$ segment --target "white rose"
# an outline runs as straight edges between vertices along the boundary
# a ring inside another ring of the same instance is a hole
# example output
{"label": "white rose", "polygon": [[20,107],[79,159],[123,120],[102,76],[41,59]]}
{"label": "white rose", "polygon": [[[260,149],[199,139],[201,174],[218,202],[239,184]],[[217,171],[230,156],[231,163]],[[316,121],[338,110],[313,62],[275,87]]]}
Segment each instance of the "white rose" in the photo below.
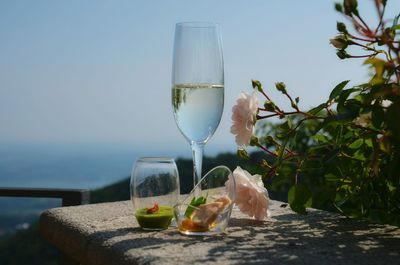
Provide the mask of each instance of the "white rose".
{"label": "white rose", "polygon": [[[236,185],[235,203],[241,211],[251,217],[253,217],[257,220],[263,220],[268,216],[267,212],[269,203],[269,198],[267,189],[265,188],[260,175],[252,175],[248,172],[240,167],[238,167],[233,171],[233,175],[235,179]],[[232,176],[230,176],[228,181],[225,184],[228,192],[232,192],[233,186]]]}
{"label": "white rose", "polygon": [[237,100],[236,105],[232,109],[232,118],[233,124],[231,127],[231,133],[235,135],[235,140],[238,146],[243,146],[249,144],[253,132],[255,119],[255,115],[257,114],[258,106],[258,100],[254,91],[252,95],[245,94],[247,93],[242,92]]}

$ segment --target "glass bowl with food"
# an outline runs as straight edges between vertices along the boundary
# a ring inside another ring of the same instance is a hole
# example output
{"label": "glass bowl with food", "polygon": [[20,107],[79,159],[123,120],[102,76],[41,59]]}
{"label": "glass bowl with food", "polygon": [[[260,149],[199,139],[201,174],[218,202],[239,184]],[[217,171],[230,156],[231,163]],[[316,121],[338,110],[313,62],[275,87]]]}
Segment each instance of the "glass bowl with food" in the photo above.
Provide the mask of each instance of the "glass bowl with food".
{"label": "glass bowl with food", "polygon": [[208,172],[193,189],[190,194],[181,199],[174,207],[174,213],[180,233],[187,235],[209,235],[223,233],[228,225],[235,199],[235,179],[230,169],[224,166],[217,166]]}

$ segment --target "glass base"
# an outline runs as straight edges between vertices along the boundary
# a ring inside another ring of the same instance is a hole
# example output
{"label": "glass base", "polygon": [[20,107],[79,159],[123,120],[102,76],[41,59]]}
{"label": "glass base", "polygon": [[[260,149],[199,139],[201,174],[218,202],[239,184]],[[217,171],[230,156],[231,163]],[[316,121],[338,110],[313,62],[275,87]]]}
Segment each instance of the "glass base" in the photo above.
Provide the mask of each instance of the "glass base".
{"label": "glass base", "polygon": [[195,236],[213,236],[225,233],[224,231],[212,230],[214,231],[197,232],[188,231],[184,230],[179,230],[180,233],[184,235]]}
{"label": "glass base", "polygon": [[149,231],[160,231],[168,229],[169,228],[151,228],[141,227],[142,230]]}

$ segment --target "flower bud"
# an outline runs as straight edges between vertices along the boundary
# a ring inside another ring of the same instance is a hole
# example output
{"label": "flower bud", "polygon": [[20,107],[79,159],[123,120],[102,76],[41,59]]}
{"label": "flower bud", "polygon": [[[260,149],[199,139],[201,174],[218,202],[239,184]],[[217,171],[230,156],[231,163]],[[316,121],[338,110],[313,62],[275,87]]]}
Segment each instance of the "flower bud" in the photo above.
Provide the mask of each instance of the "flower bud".
{"label": "flower bud", "polygon": [[335,3],[335,10],[338,12],[343,13],[343,6],[339,3]]}
{"label": "flower bud", "polygon": [[261,82],[257,80],[252,80],[252,86],[253,88],[258,90],[260,92],[264,91],[263,90]]}
{"label": "flower bud", "polygon": [[337,22],[337,30],[342,33],[346,33],[348,32],[345,24],[341,22]]}
{"label": "flower bud", "polygon": [[266,139],[264,139],[267,144],[274,144],[275,142],[272,136],[269,135],[264,138]]}
{"label": "flower bud", "polygon": [[242,158],[245,159],[249,159],[250,157],[247,152],[246,150],[242,149],[238,149],[237,151],[237,155]]}
{"label": "flower bud", "polygon": [[351,16],[353,14],[358,15],[358,12],[357,8],[358,4],[357,0],[344,0],[343,5],[344,9],[344,13],[347,15]]}
{"label": "flower bud", "polygon": [[286,89],[286,85],[282,82],[277,82],[276,84],[275,82],[276,89],[281,92],[283,93],[287,93]]}
{"label": "flower bud", "polygon": [[252,134],[250,141],[250,146],[257,146],[259,145],[259,141],[257,137],[253,135]]}
{"label": "flower bud", "polygon": [[350,56],[347,52],[343,50],[339,50],[336,54],[340,59],[343,59],[350,58]]}
{"label": "flower bud", "polygon": [[396,31],[391,28],[386,28],[383,33],[382,36],[382,41],[387,43],[388,42],[393,42],[393,41],[396,36]]}
{"label": "flower bud", "polygon": [[346,49],[348,45],[348,42],[344,36],[340,35],[332,39],[330,39],[330,44],[334,46],[335,48],[340,49]]}
{"label": "flower bud", "polygon": [[260,165],[264,168],[266,168],[270,169],[271,168],[271,164],[270,166],[269,164],[265,159],[261,159],[260,161]]}
{"label": "flower bud", "polygon": [[264,106],[265,110],[268,111],[273,112],[275,110],[275,106],[274,102],[270,101],[265,101]]}

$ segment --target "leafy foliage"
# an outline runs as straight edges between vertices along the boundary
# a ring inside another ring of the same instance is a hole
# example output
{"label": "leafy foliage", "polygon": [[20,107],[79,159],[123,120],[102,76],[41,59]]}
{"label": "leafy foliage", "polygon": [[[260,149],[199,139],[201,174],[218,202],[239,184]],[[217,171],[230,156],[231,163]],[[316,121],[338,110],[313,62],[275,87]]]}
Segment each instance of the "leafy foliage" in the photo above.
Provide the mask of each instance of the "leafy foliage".
{"label": "leafy foliage", "polygon": [[[300,110],[298,98],[293,99],[283,82],[276,83],[276,87],[289,101],[292,110],[286,111],[274,103],[259,81],[252,81],[253,88],[265,97],[265,101],[258,111],[257,123],[258,128],[249,145],[258,147],[264,151],[269,158],[256,161],[263,170],[264,179],[271,190],[288,190],[288,201],[292,209],[300,213],[306,213],[306,208],[311,206],[325,209],[336,210],[346,215],[369,219],[373,221],[400,225],[400,42],[399,38],[400,32],[399,16],[395,17],[390,24],[384,16],[387,1],[374,0],[379,19],[374,27],[367,25],[358,11],[358,4],[356,0],[344,0],[343,4],[337,3],[334,8],[351,21],[352,33],[342,21],[337,23],[338,36],[330,40],[331,44],[337,48],[337,55],[340,59],[363,58],[371,73],[371,78],[365,83],[348,88],[349,80],[339,83],[332,91],[326,101],[309,110]],[[353,55],[348,52],[349,47],[361,50],[362,54]],[[239,150],[238,154],[244,158],[253,159],[245,150]],[[281,122],[273,124],[267,120],[273,117],[279,118]]]}

